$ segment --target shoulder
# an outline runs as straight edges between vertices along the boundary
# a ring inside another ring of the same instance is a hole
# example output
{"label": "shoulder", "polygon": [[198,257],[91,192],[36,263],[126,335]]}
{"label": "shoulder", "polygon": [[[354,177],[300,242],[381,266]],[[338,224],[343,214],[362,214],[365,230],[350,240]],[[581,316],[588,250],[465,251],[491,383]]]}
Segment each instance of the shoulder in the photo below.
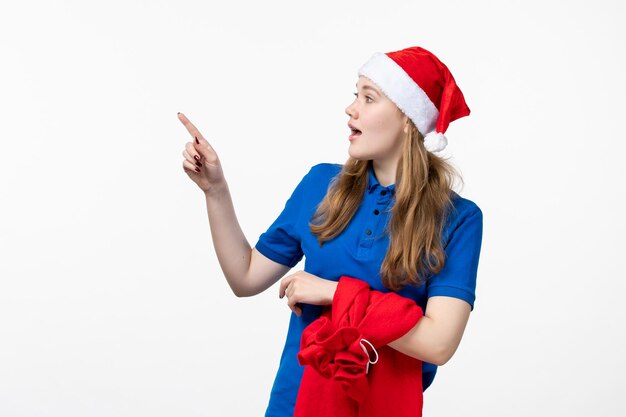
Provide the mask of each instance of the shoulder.
{"label": "shoulder", "polygon": [[308,172],[307,177],[314,177],[317,179],[324,179],[322,178],[332,179],[341,172],[342,165],[333,163],[320,163],[313,166]]}
{"label": "shoulder", "polygon": [[301,182],[301,186],[305,186],[308,188],[321,188],[326,190],[331,182],[341,171],[343,165],[330,163],[320,163],[311,167],[307,174],[303,178]]}
{"label": "shoulder", "polygon": [[452,209],[451,214],[453,215],[456,213],[457,216],[461,215],[464,216],[478,216],[482,217],[482,212],[479,206],[473,201],[468,199],[461,196],[455,192],[452,192]]}
{"label": "shoulder", "polygon": [[452,194],[452,205],[447,215],[445,223],[444,234],[447,239],[453,232],[461,227],[470,223],[475,225],[474,229],[478,228],[478,229],[482,230],[483,214],[479,206],[472,200],[465,198],[454,192]]}
{"label": "shoulder", "polygon": [[319,200],[324,195],[325,195],[332,181],[341,171],[343,165],[328,163],[320,163],[311,167],[301,180],[293,194],[307,200]]}

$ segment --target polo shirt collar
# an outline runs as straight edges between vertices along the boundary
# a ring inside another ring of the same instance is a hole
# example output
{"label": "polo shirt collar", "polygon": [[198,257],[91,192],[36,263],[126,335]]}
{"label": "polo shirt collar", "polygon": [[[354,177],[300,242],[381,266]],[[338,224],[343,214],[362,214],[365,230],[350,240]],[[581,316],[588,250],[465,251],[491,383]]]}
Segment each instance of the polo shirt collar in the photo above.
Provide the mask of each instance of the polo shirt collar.
{"label": "polo shirt collar", "polygon": [[375,176],[373,166],[370,165],[368,172],[368,184],[367,189],[369,193],[372,193],[378,191],[386,190],[389,194],[394,195],[395,193],[395,184],[392,184],[384,188],[379,182]]}

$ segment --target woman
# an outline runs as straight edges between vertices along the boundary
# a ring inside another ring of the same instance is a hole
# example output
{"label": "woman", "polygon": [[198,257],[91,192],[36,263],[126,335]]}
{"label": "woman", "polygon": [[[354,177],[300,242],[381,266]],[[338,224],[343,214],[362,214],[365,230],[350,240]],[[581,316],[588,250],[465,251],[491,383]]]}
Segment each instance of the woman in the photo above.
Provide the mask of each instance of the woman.
{"label": "woman", "polygon": [[[298,393],[304,370],[299,362],[303,332],[332,306],[341,277],[351,277],[367,283],[372,292],[394,293],[416,303],[423,313],[414,326],[388,344],[388,348],[421,362],[420,388],[426,389],[433,380],[437,367],[446,363],[457,349],[474,303],[477,270],[482,234],[482,214],[477,205],[453,192],[454,170],[445,160],[434,154],[446,147],[445,132],[450,122],[470,114],[464,98],[447,67],[429,51],[417,46],[374,56],[360,68],[355,99],[346,109],[350,134],[349,159],[344,165],[322,164],[314,166],[297,187],[276,220],[252,248],[240,228],[218,157],[209,144],[185,116],[179,113],[179,118],[194,139],[185,146],[183,166],[185,172],[204,191],[214,246],[225,277],[236,296],[252,296],[270,287],[280,279],[279,298],[286,296],[292,312],[287,338],[265,416],[292,416],[297,401],[304,404]],[[305,256],[305,269],[281,278]],[[411,410],[408,415],[421,415],[421,401],[419,410]],[[384,364],[372,365],[372,376]],[[379,346],[371,346],[374,354]]]}

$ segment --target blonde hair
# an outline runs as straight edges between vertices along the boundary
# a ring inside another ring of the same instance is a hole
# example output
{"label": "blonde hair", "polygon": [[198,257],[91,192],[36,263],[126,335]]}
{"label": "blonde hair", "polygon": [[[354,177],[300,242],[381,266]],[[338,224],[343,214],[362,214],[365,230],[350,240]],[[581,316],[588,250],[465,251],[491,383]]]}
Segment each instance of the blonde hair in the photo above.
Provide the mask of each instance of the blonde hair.
{"label": "blonde hair", "polygon": [[[425,282],[429,275],[439,273],[445,264],[445,254],[442,243],[442,232],[446,217],[452,206],[452,192],[455,180],[463,181],[455,168],[445,159],[427,151],[424,146],[422,135],[410,120],[410,128],[404,141],[402,154],[398,163],[396,178],[395,199],[388,226],[389,238],[389,247],[380,269],[380,275],[384,286],[396,292],[406,285],[419,285]],[[327,193],[310,221],[310,230],[317,238],[320,245],[340,234],[350,221],[360,204],[367,186],[368,171],[372,162],[349,158],[338,175],[333,181]]]}

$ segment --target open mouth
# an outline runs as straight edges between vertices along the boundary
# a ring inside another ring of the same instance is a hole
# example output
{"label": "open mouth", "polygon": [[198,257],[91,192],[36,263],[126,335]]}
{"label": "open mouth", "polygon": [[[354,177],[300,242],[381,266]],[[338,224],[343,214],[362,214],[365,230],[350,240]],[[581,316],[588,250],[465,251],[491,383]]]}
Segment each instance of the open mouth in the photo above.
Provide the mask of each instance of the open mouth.
{"label": "open mouth", "polygon": [[361,134],[361,131],[357,129],[352,128],[351,130],[352,134],[352,136],[357,136]]}

